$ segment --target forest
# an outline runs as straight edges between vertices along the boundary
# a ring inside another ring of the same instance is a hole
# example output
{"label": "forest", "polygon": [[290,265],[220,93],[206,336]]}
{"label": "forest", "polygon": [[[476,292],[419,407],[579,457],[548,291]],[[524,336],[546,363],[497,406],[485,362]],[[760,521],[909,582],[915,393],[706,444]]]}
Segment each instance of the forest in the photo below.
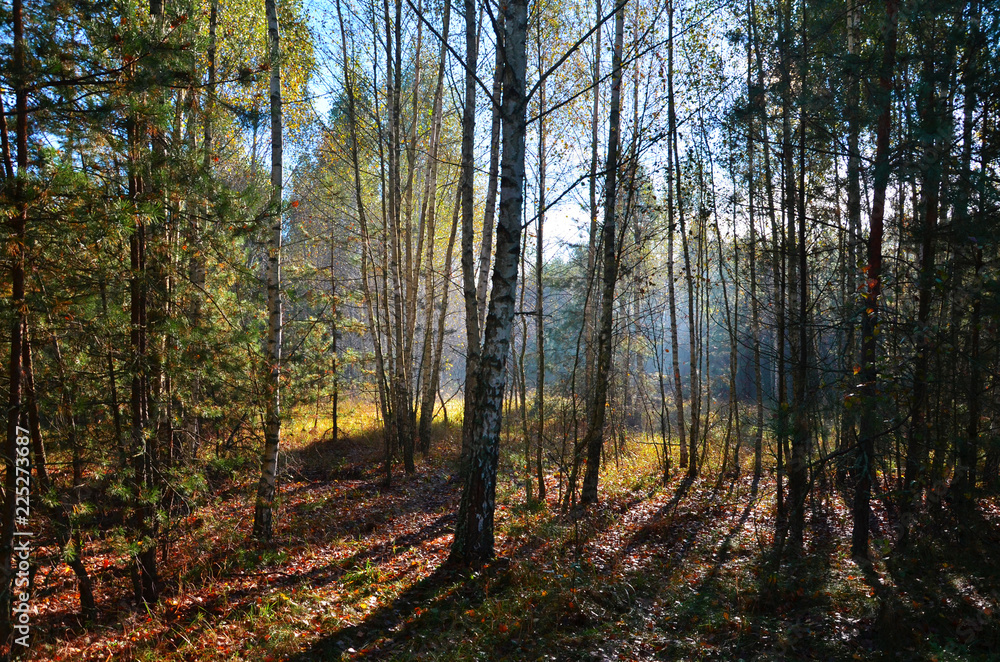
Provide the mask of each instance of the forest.
{"label": "forest", "polygon": [[0,212],[6,239],[0,258],[0,395],[8,404],[0,461],[0,658],[7,660],[290,660],[1000,660],[1000,11],[984,0],[0,0]]}

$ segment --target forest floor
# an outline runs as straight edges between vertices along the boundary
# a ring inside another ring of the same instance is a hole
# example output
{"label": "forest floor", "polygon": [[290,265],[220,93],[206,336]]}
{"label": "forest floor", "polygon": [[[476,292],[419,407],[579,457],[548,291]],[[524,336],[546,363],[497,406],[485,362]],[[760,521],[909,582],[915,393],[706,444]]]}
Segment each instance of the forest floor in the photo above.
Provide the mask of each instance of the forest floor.
{"label": "forest floor", "polygon": [[[921,524],[917,543],[902,560],[890,555],[886,513],[876,513],[875,566],[866,570],[849,560],[849,509],[842,494],[817,486],[810,504],[805,555],[776,567],[771,556],[775,481],[768,476],[752,494],[750,477],[707,475],[690,482],[678,474],[662,485],[653,451],[610,460],[601,485],[600,505],[571,516],[559,513],[556,476],[550,476],[546,503],[527,507],[522,487],[507,477],[498,489],[498,560],[478,573],[445,569],[460,486],[451,479],[459,427],[438,425],[432,452],[409,477],[398,471],[390,488],[380,487],[380,436],[361,425],[334,444],[300,423],[288,432],[275,544],[265,549],[248,544],[255,473],[218,471],[209,476],[211,499],[184,522],[164,552],[162,601],[147,610],[132,606],[127,557],[107,539],[93,537],[86,550],[100,611],[97,622],[81,623],[73,577],[51,548],[39,548],[31,659],[76,660],[521,660],[1000,660],[1000,515],[995,502],[982,502],[972,525],[958,528],[944,511]],[[501,474],[513,474],[508,460]]]}

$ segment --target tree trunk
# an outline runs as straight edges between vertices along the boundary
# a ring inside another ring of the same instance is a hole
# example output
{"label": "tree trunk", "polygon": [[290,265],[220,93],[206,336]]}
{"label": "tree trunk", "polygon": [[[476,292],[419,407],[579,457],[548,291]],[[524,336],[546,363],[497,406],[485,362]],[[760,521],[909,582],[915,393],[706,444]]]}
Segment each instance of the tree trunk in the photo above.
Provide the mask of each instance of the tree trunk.
{"label": "tree trunk", "polygon": [[331,346],[330,350],[331,360],[331,378],[332,384],[331,403],[331,442],[335,444],[338,440],[339,430],[339,359],[338,352],[339,320],[337,286],[337,280],[335,272],[335,262],[333,232],[331,228],[330,238],[330,300]]}
{"label": "tree trunk", "polygon": [[[589,186],[590,208],[590,223],[588,237],[588,266],[587,271],[588,293],[584,308],[584,338],[585,352],[584,397],[588,407],[592,401],[592,395],[594,384],[594,372],[596,361],[596,328],[595,313],[598,300],[592,284],[596,278],[598,239],[598,204],[597,187],[598,174],[600,86],[601,75],[601,38],[603,29],[597,29],[594,33],[593,100],[591,122],[591,153]],[[604,19],[601,0],[596,0],[596,23]]]}
{"label": "tree trunk", "polygon": [[266,393],[265,418],[265,441],[261,464],[261,475],[257,491],[252,537],[260,541],[269,541],[273,534],[273,506],[276,490],[276,480],[281,422],[279,382],[280,378],[282,323],[280,259],[282,243],[282,219],[283,149],[281,83],[280,72],[281,57],[279,27],[276,0],[265,0],[269,42],[270,77],[271,165],[270,181],[271,187],[270,216],[272,225],[268,248],[267,285],[267,309],[268,313]]}
{"label": "tree trunk", "polygon": [[[453,563],[479,565],[493,558],[495,496],[502,404],[514,311],[522,227],[524,168],[527,99],[525,90],[526,58],[527,0],[510,0],[503,8],[505,15],[505,66],[502,111],[503,154],[501,164],[501,186],[494,271],[485,337],[476,384],[474,414],[471,418],[471,437],[473,441],[450,559]],[[467,28],[474,28],[469,17],[471,0],[467,0]]]}
{"label": "tree trunk", "polygon": [[[11,16],[13,24],[13,71],[15,75],[15,118],[16,171],[13,185],[16,208],[8,223],[12,237],[12,245],[9,251],[11,283],[11,335],[8,376],[9,380],[8,405],[3,460],[5,471],[3,490],[3,511],[0,515],[0,629],[0,644],[7,642],[13,632],[11,619],[15,530],[16,484],[15,458],[22,410],[23,331],[26,319],[25,282],[25,243],[28,209],[25,187],[28,163],[27,142],[27,72],[25,62],[23,0],[13,0]],[[7,147],[5,157],[8,173],[12,170]]]}
{"label": "tree trunk", "polygon": [[[473,436],[473,421],[477,418],[476,399],[480,357],[480,330],[473,256],[474,229],[473,225],[474,203],[474,149],[476,90],[475,74],[478,60],[478,49],[475,14],[476,4],[474,0],[464,0],[466,53],[465,96],[462,124],[461,167],[459,186],[461,192],[462,224],[462,266],[466,321],[466,357],[463,428],[460,471],[465,474],[469,466],[473,445],[478,442]],[[467,473],[476,473],[474,468]]]}
{"label": "tree trunk", "polygon": [[[446,254],[442,279],[442,291],[438,311],[437,332],[431,365],[430,380],[430,390],[432,397],[437,393],[439,395],[444,336],[445,336],[452,270],[452,261],[459,223],[459,217],[460,204],[456,195],[452,221],[452,225]],[[446,425],[448,420],[447,411],[442,398],[441,403]]]}
{"label": "tree trunk", "polygon": [[490,157],[481,244],[478,265],[478,272],[476,292],[478,315],[478,329],[484,329],[489,281],[489,269],[492,253],[499,169],[500,129],[500,107],[504,64],[503,51],[504,15],[501,11],[497,17],[496,36],[498,42],[495,55],[495,64],[492,94],[492,111]]}
{"label": "tree trunk", "polygon": [[[782,306],[785,317],[781,334],[782,352],[784,352],[784,341],[787,340],[792,372],[792,396],[794,405],[796,381],[795,360],[797,353],[797,338],[794,334],[799,286],[797,261],[795,257],[796,235],[795,217],[796,213],[796,184],[794,176],[794,152],[792,140],[791,108],[792,104],[791,61],[791,3],[786,1],[781,6],[779,45],[782,127],[781,131],[782,205],[784,226],[781,230],[783,237],[782,259],[785,266],[785,274]],[[787,404],[783,387],[779,412],[780,416],[779,451],[779,473],[785,469],[781,464],[781,460],[785,460],[790,472],[792,463],[787,447],[788,434],[790,430],[789,415],[793,408]],[[775,547],[781,552],[786,541],[789,523],[786,508],[782,507],[777,514],[775,525]],[[791,484],[793,479],[789,476],[789,498],[791,510],[795,508],[794,489]],[[782,378],[786,366],[782,360]],[[782,498],[779,491],[779,506]]]}
{"label": "tree trunk", "polygon": [[[424,238],[426,228],[424,215],[420,217],[418,223],[418,241],[415,253],[412,240],[413,210],[413,180],[416,172],[419,106],[422,65],[421,55],[423,36],[423,22],[418,19],[416,23],[417,34],[413,60],[412,83],[412,111],[407,149],[407,176],[402,196],[405,200],[405,227],[403,233],[404,239],[405,259],[403,271],[404,281],[404,354],[408,403],[413,403],[413,345],[415,337],[417,298],[419,287],[419,274],[423,255],[420,243]],[[417,0],[417,14],[422,16],[423,0]],[[408,414],[415,420],[415,412],[412,404],[408,404]],[[413,427],[411,423],[411,435],[407,443],[414,449]]]}
{"label": "tree trunk", "polygon": [[336,5],[342,45],[344,78],[348,104],[351,165],[354,183],[354,198],[357,210],[362,242],[362,255],[361,278],[368,331],[373,343],[375,356],[376,379],[379,393],[379,401],[385,428],[383,432],[385,443],[384,470],[386,487],[391,483],[391,468],[392,462],[389,406],[384,382],[385,364],[380,334],[374,311],[373,294],[368,275],[368,264],[371,251],[369,226],[365,207],[363,203],[358,141],[354,76],[350,66],[345,29],[339,0]]}
{"label": "tree trunk", "polygon": [[[855,0],[848,0],[847,22],[848,64],[847,89],[846,93],[848,132],[847,189],[847,227],[848,235],[845,272],[846,276],[844,305],[847,311],[848,322],[844,342],[845,374],[850,375],[853,369],[853,357],[857,355],[856,327],[855,323],[856,303],[852,303],[858,288],[858,262],[860,258],[861,226],[861,157],[859,147],[860,130],[859,101],[860,92],[858,71],[860,67],[858,56],[859,28],[860,18]],[[856,416],[851,408],[844,407],[841,415],[840,438],[837,442],[842,450],[848,446],[856,431]],[[842,484],[846,476],[846,468],[841,468],[845,463],[838,463],[837,480]]]}
{"label": "tree trunk", "polygon": [[618,276],[617,232],[616,225],[617,177],[619,152],[622,67],[622,54],[624,34],[624,5],[618,9],[615,19],[615,33],[606,171],[604,223],[602,230],[603,260],[603,278],[600,327],[592,404],[590,408],[588,426],[584,442],[587,453],[587,461],[580,501],[585,504],[596,503],[598,498],[598,484],[605,418],[608,386],[613,349],[612,338],[614,327],[614,294]]}
{"label": "tree trunk", "polygon": [[[748,173],[748,219],[750,230],[749,262],[751,311],[751,341],[753,346],[754,384],[755,388],[756,410],[754,449],[753,486],[755,492],[762,474],[763,432],[764,420],[763,391],[761,361],[761,340],[756,268],[757,242],[755,210],[754,135],[755,127],[754,118],[758,111],[764,112],[764,95],[762,87],[759,83],[756,89],[752,89],[750,68],[751,50],[751,40],[748,39],[747,86],[750,91],[750,111],[748,122],[747,145]],[[750,0],[748,17],[753,31],[756,18],[756,9],[754,0]]]}
{"label": "tree trunk", "polygon": [[668,296],[671,330],[670,329],[672,361],[680,452],[679,464],[680,468],[687,468],[689,464],[684,407],[684,398],[680,367],[674,263],[675,211],[674,189],[672,180],[675,175],[673,167],[673,152],[676,148],[672,137],[676,129],[676,115],[673,82],[673,53],[674,49],[673,12],[673,0],[668,2],[668,110],[669,120],[667,184],[668,230],[667,266]]}
{"label": "tree trunk", "polygon": [[[668,139],[673,162],[668,165],[668,170],[673,169],[674,184],[676,192],[676,204],[684,261],[685,277],[688,295],[689,362],[690,370],[689,374],[691,405],[691,420],[688,438],[688,458],[681,456],[681,466],[688,466],[688,476],[693,477],[698,474],[697,447],[700,423],[698,398],[700,387],[698,380],[698,362],[695,357],[696,337],[694,308],[695,304],[695,291],[683,204],[682,175],[678,151],[676,106],[673,82],[673,0],[670,0],[668,11],[668,112],[669,134]],[[678,385],[678,412],[682,443],[684,445],[682,389]],[[676,332],[676,321],[675,316],[672,320],[672,339]],[[671,213],[670,226],[672,240],[673,222]],[[675,376],[679,379],[679,368],[675,368]],[[675,345],[674,357],[677,361],[677,349]],[[672,250],[669,258],[672,264]],[[673,278],[671,273],[670,280],[672,285]],[[675,306],[671,305],[672,313]]]}
{"label": "tree trunk", "polygon": [[[981,292],[977,291],[973,295],[970,323],[969,360],[970,364],[968,406],[968,420],[965,437],[958,442],[958,463],[952,489],[955,496],[955,502],[959,511],[971,507],[973,493],[976,486],[976,466],[977,462],[980,418],[982,414],[981,393],[983,389],[981,365],[982,297]],[[983,265],[983,250],[977,245],[974,249],[974,271],[976,282],[980,282]]]}
{"label": "tree trunk", "polygon": [[387,85],[390,90],[389,123],[388,217],[387,240],[389,247],[388,275],[386,281],[391,281],[391,310],[389,316],[393,371],[389,381],[396,443],[403,453],[404,471],[411,475],[415,470],[412,402],[409,380],[409,339],[406,333],[408,326],[405,319],[406,302],[404,302],[406,282],[404,275],[405,246],[403,241],[401,171],[402,119],[401,115],[402,55],[401,23],[402,19],[401,0],[395,0],[394,20],[390,21],[388,0],[384,3],[387,45],[395,44],[387,49]]}
{"label": "tree trunk", "polygon": [[784,260],[783,251],[780,241],[774,201],[774,187],[767,114],[763,62],[760,39],[756,21],[751,21],[756,70],[757,86],[760,94],[761,124],[761,141],[764,160],[764,186],[767,198],[767,207],[771,239],[772,271],[772,298],[775,310],[775,326],[776,330],[774,342],[774,400],[776,405],[775,426],[776,474],[776,496],[777,516],[782,518],[784,510],[782,470],[782,450],[786,433],[784,425],[785,418],[784,328]]}
{"label": "tree trunk", "polygon": [[[147,192],[142,171],[143,152],[147,147],[145,126],[140,124],[140,118],[133,115],[128,118],[129,156],[129,196],[135,215],[135,229],[130,238],[130,347],[133,365],[130,388],[131,429],[130,436],[131,477],[134,505],[132,516],[133,533],[138,540],[132,573],[133,586],[136,602],[140,604],[155,602],[158,592],[156,558],[154,505],[151,501],[156,451],[156,434],[149,434],[150,376],[151,371],[148,336],[148,281],[153,280],[147,261],[147,242],[148,220],[139,207]],[[150,2],[150,12],[156,26],[160,24],[162,7],[158,3]]]}
{"label": "tree trunk", "polygon": [[[437,195],[438,155],[441,139],[443,89],[451,11],[451,0],[445,1],[438,74],[432,111],[432,125],[430,143],[427,208],[427,219],[426,223],[428,238],[425,292],[428,298],[427,304],[425,353],[430,363],[425,369],[424,386],[420,407],[420,415],[418,429],[419,448],[421,453],[426,455],[430,447],[430,430],[433,417],[435,392],[439,379],[440,362],[435,360],[435,354],[430,343],[433,327],[433,256]],[[443,297],[445,311],[447,307],[446,294],[449,283],[447,272],[443,281]],[[443,335],[443,323],[439,327]],[[450,247],[447,261],[450,262]],[[446,272],[450,270],[446,265]]]}
{"label": "tree trunk", "polygon": [[[982,411],[981,397],[982,391],[981,348],[982,314],[982,288],[978,286],[973,290],[970,321],[968,411],[968,420],[964,437],[958,439],[958,457],[952,489],[955,495],[955,502],[959,512],[972,504],[972,494],[976,486],[976,470],[980,419]],[[973,187],[971,165],[975,110],[978,103],[978,88],[981,10],[978,0],[969,2],[972,21],[968,59],[964,74],[965,78],[963,132],[963,146],[956,216],[959,223],[970,224],[969,201]],[[981,283],[981,272],[983,268],[983,251],[977,237],[972,243],[974,283]]]}
{"label": "tree trunk", "polygon": [[[522,238],[522,244],[520,254],[520,273],[525,274],[520,284],[517,308],[522,311],[519,317],[521,323],[520,332],[520,345],[518,349],[516,336],[512,338],[513,349],[517,350],[516,372],[514,376],[514,387],[508,402],[508,412],[510,412],[513,404],[518,405],[522,428],[522,439],[524,446],[524,470],[525,503],[530,504],[534,502],[531,466],[531,446],[532,436],[529,431],[528,415],[527,406],[525,359],[527,350],[528,326],[528,317],[524,312],[524,301],[527,288],[527,275],[526,262],[528,233],[523,233]],[[510,425],[508,420],[508,440],[509,436]]]}
{"label": "tree trunk", "polygon": [[[719,261],[718,270],[723,296],[723,307],[726,333],[729,341],[728,413],[721,475],[726,473],[729,455],[728,451],[734,429],[736,438],[733,452],[734,470],[736,477],[741,473],[740,453],[742,442],[741,420],[737,390],[738,353],[739,342],[737,328],[739,317],[739,265],[740,261],[739,243],[735,235],[737,219],[736,200],[733,196],[732,221],[734,230],[733,243],[734,254],[732,275],[733,289],[733,302],[730,306],[727,278],[724,271],[725,257],[723,250],[723,239],[718,218],[717,202],[715,197],[714,168],[708,136],[703,117],[703,113],[699,111],[699,124],[710,169],[709,185],[713,192],[711,197],[713,224],[716,235]],[[730,156],[730,173],[733,181],[737,181],[735,167]],[[749,209],[752,213],[752,186],[748,186]],[[706,430],[708,417],[706,413]],[[707,393],[711,394],[710,386]],[[705,354],[710,355],[710,349]]]}
{"label": "tree trunk", "polygon": [[865,313],[862,319],[861,358],[862,397],[858,447],[856,463],[858,478],[853,506],[852,556],[857,559],[869,560],[870,502],[871,487],[874,477],[874,438],[878,434],[877,387],[876,362],[877,358],[878,308],[881,289],[882,247],[886,189],[890,173],[889,150],[892,92],[897,40],[897,22],[898,0],[886,0],[886,26],[877,100],[879,111],[877,125],[873,196],[867,252],[868,261],[865,294]]}
{"label": "tree trunk", "polygon": [[[544,474],[541,462],[544,440],[545,410],[544,406],[545,364],[543,256],[543,235],[546,199],[546,129],[545,125],[546,81],[542,80],[539,86],[538,167],[538,205],[535,264],[536,305],[535,310],[537,354],[537,371],[535,399],[537,422],[537,432],[536,449],[537,456],[536,469],[538,485],[538,500],[544,502],[545,498]],[[541,20],[538,24],[538,42],[539,75],[543,76],[545,68],[544,48],[542,43]],[[530,472],[531,458],[527,456],[526,463]]]}
{"label": "tree trunk", "polygon": [[918,283],[918,304],[916,324],[916,352],[912,392],[913,404],[907,441],[904,485],[907,495],[902,504],[902,511],[900,541],[906,543],[910,522],[922,499],[925,476],[925,465],[929,447],[931,425],[927,419],[929,404],[929,383],[928,365],[933,348],[929,323],[932,293],[935,279],[935,250],[934,241],[937,230],[942,173],[940,112],[937,94],[937,77],[934,64],[934,54],[928,51],[923,64],[923,81],[926,91],[919,106],[924,157],[922,163],[924,169],[921,196],[923,224],[918,234],[920,245]]}
{"label": "tree trunk", "polygon": [[[207,51],[208,63],[208,83],[203,106],[203,125],[202,168],[206,177],[211,173],[212,167],[214,132],[213,117],[217,80],[217,40],[218,0],[211,0],[209,14],[209,39]],[[193,248],[188,266],[188,279],[192,286],[188,315],[192,331],[200,329],[202,322],[202,302],[206,279],[205,254],[203,241],[202,221],[193,214],[188,227],[188,240]],[[208,363],[204,360],[207,350],[203,342],[197,342],[188,349],[188,360],[193,360],[194,364],[191,400],[186,409],[184,426],[190,446],[189,457],[195,459],[201,440],[202,372]],[[211,213],[211,205],[207,200],[203,209],[206,219]],[[194,96],[192,91],[192,104]]]}
{"label": "tree trunk", "polygon": [[[53,522],[53,528],[60,549],[64,551],[64,557],[77,579],[81,611],[85,619],[90,620],[96,615],[96,606],[91,579],[83,562],[83,547],[79,531],[74,531],[71,521],[62,504],[57,501],[52,505],[48,506],[48,499],[59,497],[52,492],[52,485],[47,469],[46,455],[42,437],[34,381],[32,355],[28,325],[26,320],[23,332],[23,357],[24,393],[26,402],[34,465],[38,483],[38,493],[42,498],[42,506],[48,513]],[[70,435],[75,436],[75,423],[72,419],[72,413],[69,411]]]}
{"label": "tree trunk", "polygon": [[[797,354],[795,363],[793,400],[794,422],[791,455],[789,466],[789,495],[791,503],[789,535],[791,548],[796,555],[801,552],[804,540],[805,514],[805,503],[809,487],[808,480],[808,464],[810,453],[809,404],[807,400],[808,378],[808,280],[806,236],[806,164],[805,157],[806,135],[806,121],[804,101],[800,99],[799,136],[799,148],[797,212],[797,248],[798,272]],[[800,67],[801,79],[805,80],[807,73],[806,5],[803,1],[802,10],[803,55]]]}

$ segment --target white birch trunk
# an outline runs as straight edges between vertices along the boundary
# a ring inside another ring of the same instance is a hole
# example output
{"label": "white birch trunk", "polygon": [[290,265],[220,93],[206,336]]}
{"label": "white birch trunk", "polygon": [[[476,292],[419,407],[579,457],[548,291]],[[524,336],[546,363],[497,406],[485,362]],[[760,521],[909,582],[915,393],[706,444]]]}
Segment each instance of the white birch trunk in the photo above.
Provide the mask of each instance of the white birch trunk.
{"label": "white birch trunk", "polygon": [[265,427],[265,443],[261,463],[261,475],[258,487],[253,530],[253,538],[260,540],[269,540],[273,532],[273,505],[276,488],[277,461],[280,438],[280,374],[282,315],[280,297],[280,277],[282,180],[283,176],[282,112],[280,82],[280,42],[276,0],[265,0],[268,29],[271,71],[270,80],[270,103],[272,144],[270,181],[272,189],[270,207],[272,227],[268,247],[267,280],[267,306],[268,316]]}

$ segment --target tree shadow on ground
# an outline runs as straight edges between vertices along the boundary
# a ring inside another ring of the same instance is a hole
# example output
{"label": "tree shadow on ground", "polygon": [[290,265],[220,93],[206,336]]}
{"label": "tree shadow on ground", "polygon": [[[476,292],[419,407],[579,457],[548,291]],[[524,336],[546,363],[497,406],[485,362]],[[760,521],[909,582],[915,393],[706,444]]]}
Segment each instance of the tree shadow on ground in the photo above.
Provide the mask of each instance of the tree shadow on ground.
{"label": "tree shadow on ground", "polygon": [[[643,568],[625,577],[625,583],[646,588],[646,597],[654,606],[645,625],[654,635],[656,659],[837,659],[847,651],[842,641],[831,641],[836,616],[827,587],[830,581],[830,559],[836,555],[838,542],[830,511],[819,502],[813,503],[807,524],[808,546],[802,555],[777,566],[770,557],[774,550],[736,541],[750,517],[760,506],[763,492],[750,489],[744,504],[732,489],[724,490],[721,481],[708,490],[696,490],[691,482],[680,484],[669,502],[636,535],[628,547],[635,555],[650,550],[653,559]],[[767,567],[780,567],[779,573],[765,573]],[[659,578],[655,584],[649,581],[650,575]]]}
{"label": "tree shadow on ground", "polygon": [[440,567],[432,574],[420,580],[401,593],[392,601],[367,615],[361,622],[334,630],[305,650],[289,658],[287,662],[304,662],[346,659],[386,659],[397,653],[404,653],[415,657],[440,650],[441,646],[455,643],[438,641],[424,633],[440,631],[442,625],[453,620],[456,614],[476,609],[490,593],[504,590],[510,564],[498,561],[477,572],[446,565]]}
{"label": "tree shadow on ground", "polygon": [[880,609],[874,627],[885,651],[901,650],[930,655],[956,655],[964,659],[995,660],[1000,646],[1000,620],[996,617],[1000,606],[1000,534],[996,523],[983,515],[979,509],[969,509],[959,515],[950,509],[933,504],[915,525],[907,549],[891,552],[886,564],[888,576],[880,580],[870,572],[865,575],[877,590],[881,582]]}
{"label": "tree shadow on ground", "polygon": [[[577,555],[587,555],[587,546],[614,525],[645,498],[627,497],[606,500],[590,508],[552,517],[563,526],[576,529],[554,548],[535,535],[506,546],[505,555],[478,573],[444,566],[401,593],[396,599],[365,617],[361,623],[335,630],[291,660],[301,662],[312,660],[413,658],[462,655],[488,651],[489,659],[535,659],[547,654],[553,659],[576,659],[590,651],[601,651],[598,660],[612,652],[595,634],[607,619],[621,617],[634,606],[634,591],[615,581],[595,582],[591,576],[608,570]],[[542,569],[546,561],[535,556],[544,548],[556,558],[551,570]],[[676,499],[680,500],[693,481],[681,481]],[[447,631],[450,641],[444,641],[433,635]],[[513,603],[520,611],[508,611]],[[490,597],[492,605],[482,605]],[[360,556],[352,563],[364,562]]]}
{"label": "tree shadow on ground", "polygon": [[[190,530],[191,536],[210,536],[217,541],[208,552],[190,559],[185,566],[163,565],[164,600],[154,607],[156,615],[171,629],[162,638],[178,645],[199,632],[211,618],[233,619],[253,612],[263,589],[283,591],[321,588],[342,580],[345,574],[368,564],[380,564],[447,533],[453,521],[454,504],[457,495],[441,462],[419,463],[416,474],[408,476],[400,472],[392,487],[380,486],[381,472],[366,465],[379,455],[371,433],[358,436],[343,435],[336,443],[321,438],[283,452],[283,475],[279,479],[280,503],[276,516],[275,542],[266,546],[246,541],[249,527],[222,532],[211,527]],[[128,567],[113,566],[92,570],[92,577],[100,580],[98,626],[118,629],[138,613],[120,586],[127,578]],[[247,485],[237,483],[231,472],[214,478],[218,504],[231,518],[235,510],[252,518],[252,499],[247,498]],[[307,567],[287,563],[306,548],[321,549],[359,539],[370,539],[350,556]],[[64,638],[83,626],[65,612],[51,611],[34,617],[34,625],[48,637]],[[438,423],[434,430],[432,451],[438,458],[452,453],[451,429]],[[173,596],[197,594],[199,599],[174,606]],[[212,588],[232,581],[240,584],[222,592]],[[112,591],[105,574],[118,578]]]}
{"label": "tree shadow on ground", "polygon": [[806,539],[804,548],[800,551],[771,548],[761,550],[757,560],[757,573],[753,594],[745,601],[742,612],[747,618],[746,627],[740,631],[734,643],[734,651],[742,657],[762,655],[768,658],[803,660],[842,659],[852,649],[865,650],[864,642],[848,642],[843,637],[846,625],[834,603],[833,570],[842,542],[838,534],[835,515],[830,504],[811,493],[807,504]]}

